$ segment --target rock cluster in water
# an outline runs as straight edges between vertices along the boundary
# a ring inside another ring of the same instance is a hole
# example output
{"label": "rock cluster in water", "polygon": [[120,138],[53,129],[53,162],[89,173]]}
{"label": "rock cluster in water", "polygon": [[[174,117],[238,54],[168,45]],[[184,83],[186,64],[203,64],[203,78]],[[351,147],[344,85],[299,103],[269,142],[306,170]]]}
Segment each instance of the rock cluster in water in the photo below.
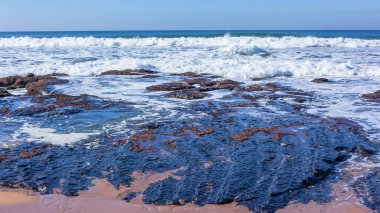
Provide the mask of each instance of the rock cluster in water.
{"label": "rock cluster in water", "polygon": [[367,94],[365,94],[361,96],[362,98],[367,100],[369,101],[380,102],[380,90],[377,91],[373,93]]}

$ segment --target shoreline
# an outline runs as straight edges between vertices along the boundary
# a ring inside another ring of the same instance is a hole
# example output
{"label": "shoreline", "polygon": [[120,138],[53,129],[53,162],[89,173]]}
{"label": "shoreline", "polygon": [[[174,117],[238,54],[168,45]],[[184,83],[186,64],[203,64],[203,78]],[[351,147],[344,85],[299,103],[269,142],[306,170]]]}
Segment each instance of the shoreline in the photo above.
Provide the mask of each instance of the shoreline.
{"label": "shoreline", "polygon": [[[144,69],[134,70],[111,70],[91,79],[92,84],[84,83],[74,88],[93,86],[98,87],[98,94],[78,94],[67,91],[72,83],[78,84],[75,79],[56,73],[52,75],[38,76],[33,74],[1,78],[3,100],[6,105],[0,109],[0,114],[9,118],[30,118],[34,121],[51,122],[51,126],[14,126],[15,138],[21,138],[18,145],[8,148],[2,147],[0,151],[0,167],[10,175],[5,174],[3,184],[24,185],[39,191],[44,195],[19,189],[1,188],[0,195],[7,198],[0,201],[0,208],[10,212],[24,210],[41,212],[56,209],[62,212],[103,212],[112,204],[114,211],[126,212],[249,212],[267,208],[272,212],[322,211],[333,212],[337,211],[370,212],[362,203],[370,205],[375,201],[367,188],[373,184],[373,177],[366,175],[373,171],[367,158],[372,156],[375,161],[377,149],[366,137],[364,129],[355,122],[344,118],[323,117],[307,113],[308,103],[316,98],[316,94],[275,83],[268,83],[258,78],[249,83],[236,81],[213,75],[189,72],[170,75]],[[93,122],[97,126],[105,121],[89,119],[119,118],[124,112],[127,120],[136,115],[138,125],[121,122],[122,126],[95,134],[57,131],[56,120],[78,124],[77,117]],[[107,98],[114,95],[110,90],[126,81],[125,86],[137,85],[137,89],[128,91],[135,99],[126,101]],[[379,93],[375,91],[358,97],[364,103],[375,104],[380,100]],[[148,117],[157,116],[158,123],[147,124],[143,109],[150,109],[157,107]],[[17,181],[15,174],[6,169],[11,165],[20,170],[26,183]],[[332,85],[337,83],[325,78],[318,78],[309,83],[317,85]],[[27,94],[13,95],[7,91],[22,88]],[[74,135],[79,137],[68,145],[63,142]],[[352,163],[340,171],[336,170],[342,162]],[[59,143],[47,143],[56,137],[62,137]],[[75,163],[69,167],[62,167],[64,162]],[[350,187],[347,183],[360,185],[362,187]],[[258,196],[265,200],[255,203]],[[34,176],[39,179],[35,182],[30,179]],[[213,205],[209,203],[222,203],[225,205]],[[309,153],[317,153],[312,159]],[[349,157],[357,156],[357,162]],[[145,103],[133,102],[144,99]],[[20,102],[24,103],[24,107],[19,107]],[[337,183],[335,177],[342,178]],[[275,175],[267,171],[276,171]],[[67,171],[71,176],[65,177]]]}

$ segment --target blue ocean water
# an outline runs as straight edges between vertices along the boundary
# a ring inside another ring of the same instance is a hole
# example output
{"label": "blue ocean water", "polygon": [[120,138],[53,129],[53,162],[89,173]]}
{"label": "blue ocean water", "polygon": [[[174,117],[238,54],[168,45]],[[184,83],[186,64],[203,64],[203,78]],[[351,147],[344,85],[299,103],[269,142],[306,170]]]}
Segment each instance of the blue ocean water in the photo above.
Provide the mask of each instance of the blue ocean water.
{"label": "blue ocean water", "polygon": [[45,32],[42,31],[38,32],[0,32],[0,37],[25,37],[42,38],[65,37],[84,37],[107,38],[125,38],[142,37],[140,38],[153,37],[169,38],[180,37],[219,37],[227,34],[233,36],[243,36],[266,37],[281,37],[288,36],[303,37],[308,36],[326,38],[333,38],[338,37],[349,38],[372,39],[380,39],[380,30],[340,30],[336,31],[332,30],[214,30],[212,31],[194,30],[192,31],[61,31],[53,32],[55,31]]}

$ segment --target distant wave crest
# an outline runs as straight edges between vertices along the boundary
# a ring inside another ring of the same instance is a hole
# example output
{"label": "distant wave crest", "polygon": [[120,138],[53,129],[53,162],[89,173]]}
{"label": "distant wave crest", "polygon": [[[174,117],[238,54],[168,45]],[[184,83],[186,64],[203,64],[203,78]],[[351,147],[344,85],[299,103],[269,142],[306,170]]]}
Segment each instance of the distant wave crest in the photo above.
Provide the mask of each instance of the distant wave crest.
{"label": "distant wave crest", "polygon": [[224,36],[222,37],[207,38],[195,37],[165,38],[158,38],[154,37],[148,38],[106,38],[84,37],[35,38],[29,37],[22,37],[0,38],[0,47],[45,47],[49,48],[60,47],[88,47],[92,46],[101,47],[118,47],[122,48],[133,47],[143,47],[152,46],[171,47],[175,46],[182,47],[206,46],[215,47],[238,46],[254,46],[258,48],[294,48],[317,47],[340,47],[349,48],[372,47],[380,47],[380,40],[372,40],[348,38],[328,38],[306,37],[291,37],[291,36],[279,38],[275,37],[238,37]]}
{"label": "distant wave crest", "polygon": [[264,49],[256,47],[257,46],[251,47],[245,47],[237,46],[234,46],[223,49],[225,50],[225,51],[232,54],[236,54],[246,56],[251,56],[255,55],[266,56],[270,55],[270,52]]}

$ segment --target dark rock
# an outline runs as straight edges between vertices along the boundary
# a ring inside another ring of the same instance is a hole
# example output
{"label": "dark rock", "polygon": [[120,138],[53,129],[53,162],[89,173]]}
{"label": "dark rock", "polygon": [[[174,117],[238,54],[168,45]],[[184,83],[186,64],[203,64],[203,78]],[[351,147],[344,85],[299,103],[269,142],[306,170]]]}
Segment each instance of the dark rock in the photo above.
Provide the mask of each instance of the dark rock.
{"label": "dark rock", "polygon": [[200,137],[206,135],[208,135],[214,133],[214,129],[213,128],[209,128],[203,129],[195,128],[197,129],[193,130],[196,135]]}
{"label": "dark rock", "polygon": [[19,153],[19,157],[24,159],[31,158],[35,156],[40,155],[44,153],[45,153],[45,149],[53,146],[50,144],[45,144],[43,145],[39,148],[35,150],[31,151],[23,151]]}
{"label": "dark rock", "polygon": [[159,75],[143,75],[145,76],[141,76],[141,78],[158,78],[161,76]]}
{"label": "dark rock", "polygon": [[130,202],[132,199],[136,198],[139,194],[142,194],[139,192],[132,192],[128,194],[122,199],[125,200],[126,202]]}
{"label": "dark rock", "polygon": [[0,98],[3,97],[11,96],[13,95],[9,93],[6,89],[2,88],[0,88]]}
{"label": "dark rock", "polygon": [[9,109],[6,107],[1,107],[0,110],[0,114],[8,114],[9,113]]}
{"label": "dark rock", "polygon": [[269,83],[262,85],[256,84],[243,87],[238,88],[238,91],[253,92],[265,91],[272,92],[280,91],[284,91],[288,90],[288,89],[277,84],[273,83]]}
{"label": "dark rock", "polygon": [[25,88],[27,89],[27,95],[40,95],[47,91],[46,90],[48,86],[52,85],[63,84],[68,83],[68,80],[53,78],[45,78],[26,84]]}
{"label": "dark rock", "polygon": [[[69,126],[75,122],[80,127],[89,123],[96,123],[90,128],[102,132],[71,145],[48,147],[41,150],[41,143],[27,142],[8,148],[0,147],[0,185],[36,190],[42,194],[53,194],[55,189],[61,190],[63,195],[73,196],[90,187],[93,179],[106,178],[114,187],[131,186],[134,172],[151,173],[172,173],[174,177],[163,178],[150,184],[148,188],[136,193],[142,194],[144,204],[167,205],[183,205],[189,203],[197,205],[236,203],[247,207],[251,212],[274,212],[293,201],[307,203],[312,200],[316,202],[331,202],[332,181],[336,181],[336,167],[354,152],[361,157],[371,155],[377,150],[366,137],[364,130],[353,122],[346,119],[323,118],[298,111],[293,107],[294,103],[289,103],[280,98],[296,98],[302,94],[279,94],[271,91],[285,90],[292,91],[277,85],[260,85],[265,91],[259,93],[239,90],[242,86],[238,83],[227,81],[219,83],[204,83],[204,88],[216,89],[221,85],[236,85],[230,100],[223,99],[202,101],[192,101],[185,107],[176,109],[177,116],[169,116],[171,111],[160,110],[158,116],[150,117],[141,122],[132,120],[116,128],[104,128],[98,123],[118,123],[133,114],[141,112],[122,104],[113,103],[91,96],[71,96],[59,94],[13,97],[3,101],[10,110],[10,116],[19,115],[42,124],[42,128],[54,127],[58,133],[71,129],[76,130],[77,125]],[[255,105],[254,99],[267,98],[266,106],[248,109],[235,107],[238,104]],[[190,84],[183,82],[173,86],[171,82],[164,90],[187,91]],[[51,118],[42,113],[59,114],[60,110],[81,111],[78,114]],[[363,189],[377,190],[379,184],[377,180],[370,177],[371,181],[364,180]],[[364,191],[363,195],[368,194],[375,196],[376,192]],[[124,200],[131,200],[136,195],[130,194]],[[15,113],[19,106],[23,107],[19,114]],[[87,120],[94,117],[100,117],[95,120]],[[198,87],[191,90],[200,91]],[[19,130],[19,122],[15,127]]]}
{"label": "dark rock", "polygon": [[18,107],[15,109],[8,109],[8,114],[19,116],[29,116],[46,113],[50,116],[58,116],[66,114],[76,114],[84,110],[94,110],[92,109],[102,110],[111,107],[113,103],[104,103],[103,101],[97,100],[93,97],[85,95],[77,96],[72,96],[61,94],[54,94],[50,95],[42,95],[34,96],[28,100],[34,104],[26,107]]}
{"label": "dark rock", "polygon": [[361,177],[356,181],[354,186],[356,194],[364,201],[364,204],[373,210],[380,213],[380,169],[376,168],[375,170],[363,177]]}
{"label": "dark rock", "polygon": [[29,74],[25,77],[21,76],[10,76],[2,78],[0,78],[0,86],[5,87],[9,88],[7,89],[12,89],[23,88],[25,87],[27,83],[32,82],[38,80],[38,76],[37,78],[34,74]]}
{"label": "dark rock", "polygon": [[265,83],[266,90],[273,92],[283,90],[283,91],[288,89],[284,88],[286,87],[282,87],[277,84],[273,83],[267,83],[266,85]]}
{"label": "dark rock", "polygon": [[326,78],[317,78],[311,81],[314,83],[326,83],[331,82]]}
{"label": "dark rock", "polygon": [[0,87],[6,87],[9,89],[25,88],[28,84],[37,82],[42,81],[50,81],[53,83],[50,84],[58,84],[53,82],[55,82],[61,81],[62,82],[67,82],[64,80],[60,80],[53,76],[65,76],[65,74],[53,74],[42,76],[35,76],[34,74],[30,73],[24,77],[22,76],[10,76],[2,78],[0,78]]}
{"label": "dark rock", "polygon": [[6,158],[14,156],[15,155],[7,154],[0,154],[0,162],[6,159]]}
{"label": "dark rock", "polygon": [[[142,130],[128,140],[113,138],[98,137],[102,145],[95,147],[89,147],[82,144],[76,144],[39,150],[42,145],[26,143],[12,149],[0,149],[1,156],[5,156],[0,164],[0,185],[22,187],[40,191],[41,185],[47,187],[40,193],[49,194],[59,187],[64,195],[75,195],[91,186],[92,178],[106,178],[116,187],[123,185],[130,185],[133,180],[131,176],[135,171],[150,171],[158,173],[184,168],[174,174],[180,178],[166,178],[151,184],[143,193],[145,203],[161,205],[192,203],[198,205],[230,203],[234,201],[239,205],[247,206],[251,211],[273,212],[295,199],[307,202],[311,200],[324,201],[331,191],[330,187],[315,187],[325,180],[337,164],[336,159],[354,148],[368,142],[364,136],[351,132],[351,123],[341,122],[337,126],[335,120],[324,119],[303,114],[292,113],[262,118],[245,114],[241,117],[236,113],[226,114],[226,105],[216,101],[200,101],[189,106],[188,110],[199,116],[193,119],[178,119],[174,122],[164,123],[153,131]],[[256,131],[245,132],[248,136],[244,143],[235,143],[227,136],[241,134],[248,125]],[[213,111],[219,111],[220,120],[230,122],[233,117],[233,124],[226,125],[213,119]],[[181,134],[181,137],[164,135],[170,131],[174,133],[192,132],[195,134]],[[35,103],[45,103],[48,101],[35,96]],[[72,100],[72,96],[61,98]],[[319,194],[313,188],[321,190]],[[301,127],[300,122],[306,122]],[[211,166],[205,167],[205,162]],[[336,129],[329,126],[336,125]],[[118,141],[116,147],[114,141]]]}
{"label": "dark rock", "polygon": [[303,103],[307,100],[306,99],[301,97],[297,97],[293,100],[298,103]]}
{"label": "dark rock", "polygon": [[41,76],[42,77],[66,77],[70,75],[63,73],[52,73],[50,74],[49,74]]}
{"label": "dark rock", "polygon": [[0,78],[0,87],[8,87],[14,84],[18,78],[22,77],[20,76],[10,76],[6,77]]}
{"label": "dark rock", "polygon": [[187,78],[189,79],[184,79],[183,81],[191,85],[198,84],[200,85],[210,80],[206,78]]}
{"label": "dark rock", "polygon": [[209,94],[202,92],[199,91],[195,89],[186,89],[182,90],[174,91],[166,95],[168,97],[182,99],[192,100],[195,99],[201,99],[206,97],[210,95]]}
{"label": "dark rock", "polygon": [[207,91],[214,90],[225,89],[232,90],[242,83],[235,81],[227,79],[226,80],[214,81],[207,81],[201,84],[201,86],[202,90]]}
{"label": "dark rock", "polygon": [[130,149],[131,152],[143,152],[152,153],[153,150],[152,147],[143,147],[138,143],[140,142],[134,141],[131,146]]}
{"label": "dark rock", "polygon": [[7,87],[8,89],[12,89],[25,88],[26,85],[30,82],[32,82],[36,80],[36,78],[32,77],[24,77],[16,79],[16,81],[12,85]]}
{"label": "dark rock", "polygon": [[259,107],[259,104],[257,103],[237,103],[237,104],[233,106],[237,107]]}
{"label": "dark rock", "polygon": [[167,140],[164,144],[166,147],[172,150],[176,150],[177,147],[176,146],[174,143],[175,143],[175,139],[170,139],[172,140]]}
{"label": "dark rock", "polygon": [[158,72],[149,70],[144,69],[140,69],[134,70],[126,69],[128,70],[112,70],[106,71],[101,73],[101,75],[143,75],[154,74]]}
{"label": "dark rock", "polygon": [[152,122],[154,123],[149,123],[141,125],[140,128],[143,129],[148,129],[152,130],[157,129],[162,126],[161,125],[159,122]]}
{"label": "dark rock", "polygon": [[129,140],[134,141],[142,141],[146,142],[147,141],[151,141],[155,139],[156,138],[155,136],[156,132],[152,131],[142,131],[137,134],[130,137]]}
{"label": "dark rock", "polygon": [[31,102],[36,103],[43,105],[53,104],[58,106],[56,107],[65,107],[69,106],[82,108],[85,109],[91,109],[92,104],[88,101],[85,99],[89,96],[85,95],[77,96],[73,96],[62,94],[53,94],[55,95],[44,96],[40,96],[34,97],[31,101]]}
{"label": "dark rock", "polygon": [[255,81],[262,81],[268,79],[264,77],[255,77],[250,80]]}
{"label": "dark rock", "polygon": [[276,126],[268,128],[252,128],[245,130],[242,132],[238,134],[234,135],[230,135],[230,136],[233,140],[241,142],[249,139],[249,138],[257,133],[262,132],[266,134],[274,134],[273,140],[279,141],[280,140],[282,135],[294,135],[294,133],[281,131],[279,130],[286,128],[290,126],[301,126],[305,125],[302,123],[298,123],[300,124],[292,124],[288,126]]}
{"label": "dark rock", "polygon": [[250,86],[240,88],[240,91],[254,92],[259,91],[264,91],[266,90],[264,86],[260,85],[248,85]]}
{"label": "dark rock", "polygon": [[186,72],[182,73],[175,73],[169,74],[175,76],[179,76],[194,77],[201,77],[202,75],[203,74],[199,74],[194,72]]}
{"label": "dark rock", "polygon": [[377,91],[373,93],[368,94],[364,94],[361,96],[362,98],[367,100],[372,101],[380,102],[380,90]]}
{"label": "dark rock", "polygon": [[171,83],[167,83],[159,85],[150,86],[146,88],[149,91],[174,91],[179,90],[195,88],[191,85],[183,82],[169,82]]}
{"label": "dark rock", "polygon": [[31,78],[37,77],[34,75],[36,74],[31,73],[30,73],[25,76]]}

